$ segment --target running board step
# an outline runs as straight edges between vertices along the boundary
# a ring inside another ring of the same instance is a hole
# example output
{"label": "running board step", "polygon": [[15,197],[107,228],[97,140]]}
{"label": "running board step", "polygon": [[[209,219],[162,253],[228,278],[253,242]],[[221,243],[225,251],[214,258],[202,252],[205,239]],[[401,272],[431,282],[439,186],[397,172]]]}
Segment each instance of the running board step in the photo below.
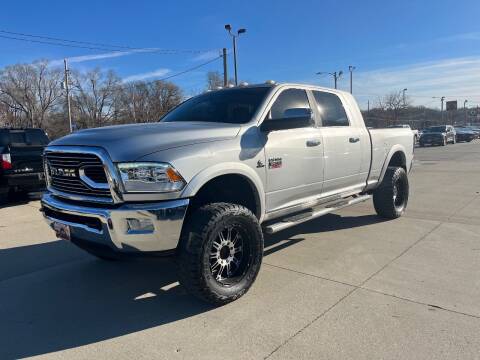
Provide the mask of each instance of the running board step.
{"label": "running board step", "polygon": [[291,216],[278,221],[278,222],[265,226],[264,229],[265,233],[272,234],[291,227],[316,218],[349,206],[371,199],[372,195],[360,195],[349,200],[345,199],[344,201],[338,202],[334,204],[329,204],[328,207],[323,208],[303,213],[299,216]]}

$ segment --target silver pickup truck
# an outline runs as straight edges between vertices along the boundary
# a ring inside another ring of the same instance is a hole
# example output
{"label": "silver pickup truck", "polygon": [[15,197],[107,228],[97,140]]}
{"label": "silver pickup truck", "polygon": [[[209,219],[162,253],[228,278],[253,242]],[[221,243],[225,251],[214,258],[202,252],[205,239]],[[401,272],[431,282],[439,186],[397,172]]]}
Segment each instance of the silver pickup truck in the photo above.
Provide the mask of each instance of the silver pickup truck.
{"label": "silver pickup truck", "polygon": [[67,239],[103,260],[134,255],[176,255],[181,284],[193,294],[215,304],[224,304],[240,297],[249,289],[259,272],[263,253],[263,233],[271,234],[337,210],[372,198],[376,212],[383,217],[392,219],[401,216],[407,205],[409,190],[407,174],[411,168],[414,145],[410,129],[367,130],[354,98],[345,92],[308,85],[268,83],[210,91],[189,99],[169,112],[157,123],[114,126],[80,131],[51,143],[45,150],[44,161],[48,190],[42,200],[42,210],[45,218],[59,238]]}

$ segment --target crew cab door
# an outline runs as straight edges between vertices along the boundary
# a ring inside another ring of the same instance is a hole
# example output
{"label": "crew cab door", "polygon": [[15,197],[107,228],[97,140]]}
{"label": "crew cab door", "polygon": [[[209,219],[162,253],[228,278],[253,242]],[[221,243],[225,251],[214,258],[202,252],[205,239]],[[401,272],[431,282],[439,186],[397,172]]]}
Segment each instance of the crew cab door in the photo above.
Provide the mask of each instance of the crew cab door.
{"label": "crew cab door", "polygon": [[[321,133],[313,120],[305,126],[297,128],[289,128],[264,132],[266,136],[265,152],[266,162],[266,208],[267,212],[283,209],[301,203],[307,197],[320,194],[323,180],[323,142]],[[275,100],[264,122],[269,121],[287,122],[289,114],[297,112],[313,114],[307,93],[304,89],[289,88],[282,91]]]}
{"label": "crew cab door", "polygon": [[313,90],[312,93],[316,103],[316,110],[321,122],[320,130],[322,134],[324,148],[324,163],[325,171],[322,195],[325,196],[343,192],[347,192],[351,189],[364,186],[366,180],[362,161],[369,162],[371,159],[364,159],[366,152],[365,146],[370,147],[370,145],[368,133],[364,126],[360,127],[350,119],[344,106],[341,98],[336,94],[324,91]]}

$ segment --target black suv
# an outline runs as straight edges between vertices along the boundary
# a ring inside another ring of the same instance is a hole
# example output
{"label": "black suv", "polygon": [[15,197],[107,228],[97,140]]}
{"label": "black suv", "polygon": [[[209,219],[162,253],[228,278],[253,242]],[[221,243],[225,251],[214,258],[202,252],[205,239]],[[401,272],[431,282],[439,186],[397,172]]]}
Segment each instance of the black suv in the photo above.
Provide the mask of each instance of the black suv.
{"label": "black suv", "polygon": [[456,144],[456,133],[454,127],[450,125],[442,125],[440,126],[432,126],[424,130],[419,140],[420,146],[431,145],[440,145],[444,146],[449,143]]}
{"label": "black suv", "polygon": [[49,143],[48,137],[43,130],[34,128],[24,129],[0,128],[0,203],[5,202],[12,191],[39,191],[44,189],[45,185],[43,166],[42,159],[44,147]]}

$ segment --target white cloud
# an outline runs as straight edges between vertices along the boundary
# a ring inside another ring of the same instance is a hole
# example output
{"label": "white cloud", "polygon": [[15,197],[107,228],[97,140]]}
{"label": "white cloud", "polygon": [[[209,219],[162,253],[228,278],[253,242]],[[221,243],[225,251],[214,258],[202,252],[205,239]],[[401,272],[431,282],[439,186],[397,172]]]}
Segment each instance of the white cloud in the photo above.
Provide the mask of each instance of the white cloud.
{"label": "white cloud", "polygon": [[[436,61],[412,64],[400,67],[384,68],[364,72],[358,71],[354,74],[354,94],[362,106],[366,105],[367,100],[376,101],[378,97],[394,91],[400,91],[405,88],[409,88],[407,92],[414,104],[421,105],[431,105],[436,102],[431,97],[447,96],[447,100],[459,100],[468,99],[470,103],[480,103],[480,57],[465,57],[463,58],[453,58]],[[343,87],[348,87],[348,76],[342,82]]]}
{"label": "white cloud", "polygon": [[171,69],[161,68],[150,72],[142,73],[131,75],[124,78],[122,80],[124,83],[129,82],[144,80],[158,77],[162,77],[171,72]]}
{"label": "white cloud", "polygon": [[450,36],[448,36],[436,39],[437,42],[445,43],[447,42],[468,41],[473,41],[480,40],[480,32],[472,32],[468,33],[463,33]]}
{"label": "white cloud", "polygon": [[207,51],[196,56],[191,60],[193,61],[205,61],[212,60],[220,56],[220,51],[218,50],[209,50],[211,51]]}
{"label": "white cloud", "polygon": [[[68,58],[69,63],[79,63],[89,61],[99,60],[103,59],[121,57],[125,56],[139,53],[152,52],[159,50],[155,48],[149,49],[138,49],[123,51],[115,51],[107,53],[96,54],[76,56]],[[64,59],[57,59],[50,61],[50,66],[56,66],[63,65]]]}

